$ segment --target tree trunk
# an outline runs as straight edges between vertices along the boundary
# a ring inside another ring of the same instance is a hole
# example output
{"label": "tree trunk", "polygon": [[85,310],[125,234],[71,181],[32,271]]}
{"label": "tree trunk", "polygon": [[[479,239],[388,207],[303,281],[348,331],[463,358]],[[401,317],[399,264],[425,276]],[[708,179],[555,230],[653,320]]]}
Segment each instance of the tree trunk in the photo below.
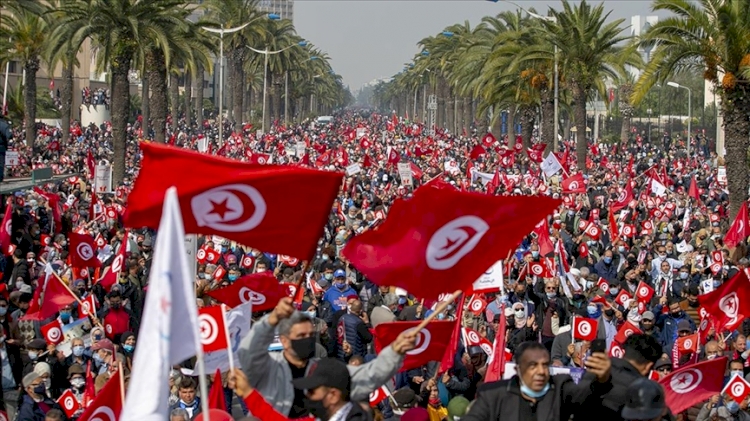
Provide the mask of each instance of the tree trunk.
{"label": "tree trunk", "polygon": [[472,111],[472,101],[467,97],[463,97],[463,109],[462,113],[463,121],[463,130],[468,134],[470,134],[474,119],[474,115]]}
{"label": "tree trunk", "polygon": [[451,87],[446,86],[446,103],[445,107],[446,111],[445,116],[445,120],[443,128],[450,130],[451,133],[455,134],[454,121],[455,114],[454,103],[455,99],[452,95]]}
{"label": "tree trunk", "polygon": [[242,123],[243,115],[243,107],[245,76],[243,67],[245,47],[241,46],[232,51],[232,57],[233,75],[231,91],[233,92],[233,100],[232,105],[233,111],[232,116],[234,122],[238,125]]}
{"label": "tree trunk", "polygon": [[61,105],[62,144],[68,144],[70,133],[71,112],[73,99],[72,100],[73,84],[73,59],[69,57],[69,62],[63,63],[62,74]]}
{"label": "tree trunk", "polygon": [[184,88],[184,99],[183,97],[185,119],[189,127],[192,123],[192,112],[191,108],[192,92],[192,76],[186,67],[185,69],[183,86]]}
{"label": "tree trunk", "polygon": [[540,93],[541,97],[543,118],[541,123],[542,125],[542,142],[547,145],[544,152],[544,158],[553,150],[554,144],[554,98],[553,91],[547,88],[543,88]]}
{"label": "tree trunk", "polygon": [[244,109],[243,122],[250,122],[250,115],[252,107],[251,94],[251,89],[246,82],[243,86],[243,91],[244,97],[243,101]]}
{"label": "tree trunk", "polygon": [[[167,89],[166,82],[167,74],[165,58],[163,51],[159,48],[151,48],[146,55],[146,64],[148,84],[148,89],[152,94],[149,103],[149,108],[152,108],[152,119],[154,130],[154,141],[158,143],[166,143],[167,101]],[[144,126],[144,133],[147,133],[147,126]],[[148,125],[144,115],[144,125]],[[176,119],[173,114],[172,119]]]}
{"label": "tree trunk", "polygon": [[[499,106],[493,106],[492,111],[492,122],[487,124],[487,126],[485,126],[485,130],[490,130],[497,140],[502,140],[502,113]],[[479,136],[483,136],[483,134],[480,130]]]}
{"label": "tree trunk", "polygon": [[516,143],[515,122],[516,108],[515,104],[511,104],[508,108],[507,121],[506,126],[507,124],[508,144],[510,148],[514,148]]}
{"label": "tree trunk", "polygon": [[266,131],[270,130],[271,122],[271,102],[272,80],[272,72],[267,72],[265,84],[266,84],[266,89],[264,94],[263,92],[265,104],[261,109],[266,111],[261,117],[263,120],[263,125]]}
{"label": "tree trunk", "polygon": [[129,110],[129,81],[128,76],[130,63],[132,59],[132,54],[125,52],[114,58],[110,64],[110,68],[112,75],[112,93],[111,97],[112,101],[111,109],[112,121],[113,153],[113,182],[114,186],[119,186],[125,178],[125,172],[127,136],[127,126]]}
{"label": "tree trunk", "polygon": [[36,56],[24,63],[25,74],[24,99],[24,111],[25,123],[26,145],[32,147],[35,155],[36,152],[34,142],[36,138],[35,117],[36,119],[36,93],[37,89],[36,78],[36,74],[39,69],[39,60]]}
{"label": "tree trunk", "polygon": [[629,84],[624,84],[620,86],[618,97],[619,97],[618,108],[623,119],[621,129],[620,138],[622,146],[626,147],[629,137],[631,123],[634,110],[630,103],[629,99],[632,92],[632,86]]}
{"label": "tree trunk", "polygon": [[535,114],[534,108],[530,106],[524,106],[521,110],[521,132],[523,145],[525,150],[531,147],[531,137],[532,137]]}
{"label": "tree trunk", "polygon": [[197,124],[200,130],[202,130],[203,124],[203,110],[204,92],[203,88],[204,78],[204,68],[202,64],[198,62],[198,66],[196,74],[196,83],[197,89],[196,93],[195,108],[197,120]]}
{"label": "tree trunk", "polygon": [[576,131],[576,146],[577,166],[578,170],[584,173],[587,173],[586,162],[586,158],[588,146],[586,135],[586,92],[582,86],[577,81],[571,81],[574,106],[574,116]]}
{"label": "tree trunk", "polygon": [[141,79],[142,86],[141,89],[141,108],[142,124],[143,138],[149,138],[150,117],[150,95],[148,71],[144,71],[144,73]]}
{"label": "tree trunk", "polygon": [[750,122],[746,111],[750,109],[750,90],[738,84],[732,92],[724,94],[721,103],[724,120],[725,140],[726,153],[725,158],[728,184],[730,208],[729,220],[734,220],[740,207],[748,198],[748,181],[750,173],[748,166],[748,150],[750,146],[750,139],[748,135],[750,131]]}
{"label": "tree trunk", "polygon": [[177,122],[179,118],[179,94],[178,77],[175,72],[179,71],[176,67],[173,72],[169,72],[169,91],[171,110],[171,122],[170,126],[172,131],[174,132],[177,126]]}

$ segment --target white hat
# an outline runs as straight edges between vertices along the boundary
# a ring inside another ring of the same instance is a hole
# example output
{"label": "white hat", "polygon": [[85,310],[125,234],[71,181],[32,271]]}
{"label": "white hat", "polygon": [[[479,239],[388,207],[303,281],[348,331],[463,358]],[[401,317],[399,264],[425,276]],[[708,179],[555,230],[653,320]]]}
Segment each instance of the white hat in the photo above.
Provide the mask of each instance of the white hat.
{"label": "white hat", "polygon": [[408,292],[405,289],[397,287],[395,290],[395,294],[398,296],[408,296]]}

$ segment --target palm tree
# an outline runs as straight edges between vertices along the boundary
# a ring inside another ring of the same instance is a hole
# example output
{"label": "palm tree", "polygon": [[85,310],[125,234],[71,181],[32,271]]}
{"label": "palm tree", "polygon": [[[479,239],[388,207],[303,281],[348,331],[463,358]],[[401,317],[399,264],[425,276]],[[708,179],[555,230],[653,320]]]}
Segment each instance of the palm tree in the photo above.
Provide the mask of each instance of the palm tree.
{"label": "palm tree", "polygon": [[654,83],[663,83],[674,73],[696,69],[703,72],[705,79],[713,83],[721,101],[721,111],[724,118],[726,161],[730,207],[730,217],[734,218],[743,202],[748,198],[747,184],[750,173],[748,166],[748,156],[750,125],[750,41],[750,2],[743,0],[701,0],[697,2],[684,0],[654,0],[653,10],[668,11],[673,15],[652,26],[642,37],[641,44],[645,47],[654,47],[651,58],[634,88],[633,99],[637,102],[644,98]]}
{"label": "palm tree", "polygon": [[140,56],[141,61],[146,46],[152,45],[153,40],[160,40],[159,45],[167,45],[169,36],[166,32],[171,28],[176,9],[184,6],[185,0],[152,0],[148,1],[128,0],[81,0],[77,1],[63,2],[54,14],[56,24],[51,36],[52,42],[51,48],[61,48],[69,41],[78,50],[85,39],[91,38],[97,50],[97,67],[101,70],[108,69],[111,74],[111,107],[114,157],[113,158],[113,180],[118,184],[124,179],[127,138],[126,130],[130,100],[128,75],[134,60]]}
{"label": "palm tree", "polygon": [[24,69],[25,74],[24,97],[25,134],[26,144],[33,147],[36,136],[36,101],[37,93],[36,74],[40,67],[41,59],[45,51],[48,23],[47,16],[45,16],[46,6],[39,5],[31,7],[25,7],[29,4],[25,2],[8,2],[5,7],[11,12],[0,15],[0,39],[10,39],[10,56],[20,61]]}
{"label": "palm tree", "polygon": [[627,42],[631,38],[622,34],[624,29],[621,25],[625,19],[620,19],[607,23],[610,13],[604,13],[604,3],[592,7],[586,0],[577,5],[571,5],[567,0],[563,0],[563,11],[549,10],[555,21],[540,21],[547,28],[543,34],[550,43],[557,46],[559,50],[560,67],[567,76],[567,85],[571,91],[574,104],[574,116],[578,137],[576,147],[578,169],[585,171],[587,147],[586,130],[586,101],[595,89],[604,96],[606,79],[617,80],[626,73],[625,64],[640,66],[640,58],[634,46],[621,47],[620,44]]}

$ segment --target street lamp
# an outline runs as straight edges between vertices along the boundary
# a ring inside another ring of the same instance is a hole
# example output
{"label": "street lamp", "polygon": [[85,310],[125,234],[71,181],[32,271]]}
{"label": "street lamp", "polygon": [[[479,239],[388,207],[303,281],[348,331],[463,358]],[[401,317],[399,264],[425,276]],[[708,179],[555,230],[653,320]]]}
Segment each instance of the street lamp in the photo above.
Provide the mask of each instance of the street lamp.
{"label": "street lamp", "polygon": [[264,72],[263,95],[262,118],[262,132],[266,133],[265,132],[266,98],[267,100],[267,79],[268,63],[269,55],[273,54],[277,54],[287,50],[290,48],[297,46],[303,47],[307,46],[307,41],[303,40],[295,44],[290,45],[286,47],[276,51],[269,51],[268,45],[264,50],[260,50],[247,46],[247,48],[259,54],[264,54]]}
{"label": "street lamp", "polygon": [[688,92],[688,129],[686,147],[687,145],[687,155],[690,156],[691,129],[692,112],[691,107],[691,100],[692,92],[690,88],[671,81],[668,81],[666,84],[671,87],[678,88],[685,88]]}
{"label": "street lamp", "polygon": [[220,36],[220,61],[219,90],[219,108],[218,112],[219,126],[219,145],[223,145],[223,84],[224,80],[223,75],[224,66],[223,47],[223,38],[225,33],[234,33],[243,29],[253,22],[264,17],[266,17],[271,20],[279,20],[280,16],[272,13],[264,16],[260,16],[240,26],[232,28],[224,28],[223,23],[221,28],[217,28],[202,26],[201,29],[213,33],[218,33]]}
{"label": "street lamp", "polygon": [[[553,150],[557,152],[558,148],[559,124],[558,125],[559,113],[559,68],[558,47],[556,43],[554,46],[554,129]],[[509,0],[504,0],[511,4],[512,4],[532,17],[557,24],[557,18],[553,16],[544,16],[531,12],[514,2]],[[496,3],[499,0],[488,0]]]}

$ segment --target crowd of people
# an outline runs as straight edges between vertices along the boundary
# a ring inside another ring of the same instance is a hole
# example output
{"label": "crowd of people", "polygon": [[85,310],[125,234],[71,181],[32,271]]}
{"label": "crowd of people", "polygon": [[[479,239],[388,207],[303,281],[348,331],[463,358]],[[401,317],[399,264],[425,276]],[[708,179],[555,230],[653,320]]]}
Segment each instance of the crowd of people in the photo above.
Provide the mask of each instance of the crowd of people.
{"label": "crowd of people", "polygon": [[[545,148],[533,139],[498,137],[479,131],[457,135],[394,116],[361,111],[344,111],[330,123],[305,122],[286,127],[278,123],[260,137],[253,126],[225,124],[223,142],[216,138],[217,126],[207,121],[203,128],[183,119],[167,134],[168,144],[247,162],[303,166],[346,173],[345,181],[333,207],[315,257],[275,255],[222,238],[198,235],[198,249],[215,252],[215,258],[196,260],[195,294],[199,307],[219,304],[210,292],[229,286],[245,275],[270,272],[282,283],[293,284],[307,277],[305,298],[298,309],[288,297],[268,311],[253,313],[252,328],[237,350],[241,368],[210,380],[221,383],[228,411],[261,420],[300,419],[311,415],[321,419],[482,420],[510,418],[526,420],[608,417],[616,419],[749,420],[748,397],[738,401],[722,392],[673,414],[665,405],[665,391],[654,381],[682,368],[725,356],[727,378],[750,376],[750,319],[728,326],[713,322],[703,311],[701,297],[746,271],[750,263],[745,238],[730,246],[723,241],[730,227],[728,195],[718,172],[723,160],[704,148],[687,157],[681,143],[646,142],[640,136],[626,144],[589,143],[587,163],[575,163],[574,140],[564,140],[553,156],[561,168],[545,175]],[[95,192],[89,161],[112,160],[111,126],[72,126],[70,141],[63,145],[59,129],[39,128],[38,157],[31,156],[18,127],[7,149],[20,151],[19,170],[9,169],[12,176],[33,166],[51,166],[56,173],[80,173],[64,181],[14,193],[5,204],[9,244],[2,245],[0,297],[0,354],[4,406],[9,420],[31,421],[75,420],[121,366],[127,382],[141,319],[157,231],[123,228],[122,219],[140,162],[138,145],[146,128],[137,121],[128,127],[125,180],[105,193]],[[463,294],[451,305],[426,301],[398,287],[374,284],[341,254],[353,237],[378,227],[397,199],[407,199],[422,185],[495,195],[543,195],[561,199],[561,206],[521,242],[502,262],[502,279],[495,290]],[[376,328],[381,324],[435,319],[449,321],[458,319],[464,328],[451,369],[442,371],[436,360],[404,371],[401,366],[416,346],[414,335],[401,335],[390,344],[377,344]],[[170,372],[171,421],[195,420],[202,412],[191,360]],[[82,301],[94,298],[97,312],[85,312],[76,301],[45,320],[26,316],[38,310],[40,285],[57,275]],[[72,267],[69,257],[70,233],[84,233],[96,239],[101,269]],[[488,367],[502,352],[510,356],[501,371],[505,380],[484,382]],[[124,247],[127,258],[114,286],[100,282]],[[80,404],[72,415],[67,415],[58,400],[69,391]],[[595,335],[583,340],[574,331],[581,321],[594,321]],[[66,337],[56,344],[44,328],[57,319]],[[696,334],[698,346],[686,346],[684,339]],[[646,298],[640,293],[644,284],[651,292]],[[387,399],[374,398],[380,390]]]}

